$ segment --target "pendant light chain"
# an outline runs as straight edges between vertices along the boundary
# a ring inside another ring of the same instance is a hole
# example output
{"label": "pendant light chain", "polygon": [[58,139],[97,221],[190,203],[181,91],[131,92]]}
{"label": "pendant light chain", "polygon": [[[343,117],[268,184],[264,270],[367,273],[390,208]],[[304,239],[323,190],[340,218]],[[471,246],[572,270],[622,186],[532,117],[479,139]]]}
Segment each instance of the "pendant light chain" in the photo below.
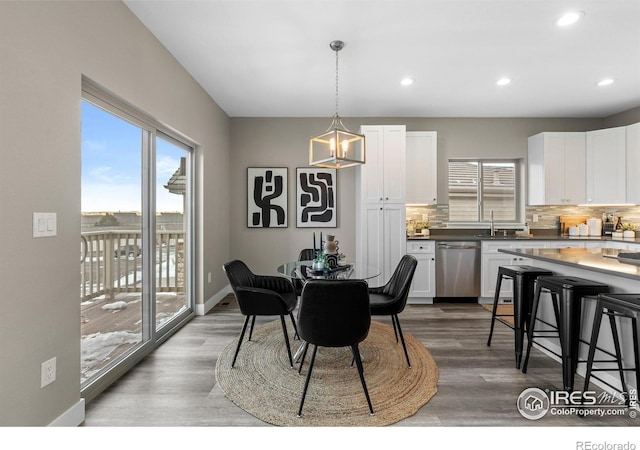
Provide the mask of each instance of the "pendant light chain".
{"label": "pendant light chain", "polygon": [[335,116],[338,117],[338,112],[339,92],[338,88],[339,84],[339,69],[338,71],[339,65],[338,67],[339,55],[338,57],[339,48],[336,48],[335,54],[336,54],[336,102],[336,107]]}

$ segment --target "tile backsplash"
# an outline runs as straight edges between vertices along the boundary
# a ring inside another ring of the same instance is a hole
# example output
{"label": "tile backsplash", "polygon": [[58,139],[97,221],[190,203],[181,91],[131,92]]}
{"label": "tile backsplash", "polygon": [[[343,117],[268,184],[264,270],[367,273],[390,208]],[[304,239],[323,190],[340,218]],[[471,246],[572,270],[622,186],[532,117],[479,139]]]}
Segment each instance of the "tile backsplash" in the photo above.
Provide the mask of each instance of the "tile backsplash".
{"label": "tile backsplash", "polygon": [[[559,205],[557,206],[527,206],[525,210],[525,221],[529,224],[532,229],[559,229],[559,217],[562,215],[585,215],[591,217],[601,218],[603,213],[610,213],[622,217],[622,222],[630,222],[636,224],[640,229],[640,206],[635,205],[631,206],[571,206]],[[424,215],[428,215],[429,221],[432,228],[448,228],[449,209],[447,204],[442,205],[424,206],[407,206],[406,211],[406,218],[418,221],[422,221]],[[538,222],[534,223],[533,218],[534,213],[538,215]]]}

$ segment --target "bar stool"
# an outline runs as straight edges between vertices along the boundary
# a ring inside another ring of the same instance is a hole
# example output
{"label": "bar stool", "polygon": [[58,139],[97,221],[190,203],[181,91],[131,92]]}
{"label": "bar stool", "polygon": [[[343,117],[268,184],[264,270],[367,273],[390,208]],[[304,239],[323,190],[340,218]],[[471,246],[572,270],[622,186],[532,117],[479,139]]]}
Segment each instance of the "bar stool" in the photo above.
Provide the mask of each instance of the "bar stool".
{"label": "bar stool", "polygon": [[[600,350],[597,346],[601,323],[603,315],[608,315],[612,332],[615,355],[604,352],[615,357],[615,360],[597,362],[616,362],[623,394],[628,393],[624,375],[624,371],[635,371],[636,379],[636,386],[640,386],[640,335],[638,331],[638,323],[640,319],[640,294],[600,294],[598,296],[591,337],[587,362],[584,391],[588,390],[589,382],[591,377],[598,379],[612,388],[618,389],[591,373],[595,371],[607,371],[611,369],[599,368],[593,369],[594,358],[596,349]],[[634,350],[634,356],[635,368],[623,368],[619,338],[615,318],[617,317],[631,319]],[[627,394],[626,401],[629,405],[630,398]]]}
{"label": "bar stool", "polygon": [[[525,265],[508,265],[499,267],[495,290],[490,331],[487,346],[491,345],[492,336],[496,317],[513,317],[514,325],[504,324],[514,330],[515,342],[515,352],[516,368],[520,368],[523,346],[525,328],[528,329],[528,325],[535,285],[535,280],[540,276],[553,276],[552,271]],[[497,310],[502,282],[504,278],[513,279],[513,314],[497,314]]]}
{"label": "bar stool", "polygon": [[587,296],[595,296],[609,291],[608,285],[580,278],[568,276],[541,276],[537,278],[528,332],[528,344],[522,372],[526,374],[532,343],[536,340],[535,329],[535,322],[540,321],[552,327],[552,325],[537,318],[540,294],[543,289],[551,294],[556,322],[556,329],[560,342],[561,352],[560,356],[548,349],[547,350],[561,358],[563,373],[563,387],[565,391],[573,391],[573,387],[578,360],[578,353],[582,303],[582,299]]}

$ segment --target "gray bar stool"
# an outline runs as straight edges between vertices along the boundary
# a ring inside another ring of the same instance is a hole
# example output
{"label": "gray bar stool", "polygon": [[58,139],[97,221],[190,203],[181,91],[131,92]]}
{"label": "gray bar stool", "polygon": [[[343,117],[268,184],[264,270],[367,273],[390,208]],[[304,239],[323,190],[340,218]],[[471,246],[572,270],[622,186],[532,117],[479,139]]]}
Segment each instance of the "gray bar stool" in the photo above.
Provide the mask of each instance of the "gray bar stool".
{"label": "gray bar stool", "polygon": [[[513,317],[514,325],[504,324],[514,330],[515,344],[515,352],[516,368],[520,368],[522,356],[525,328],[527,330],[531,311],[532,301],[534,294],[535,281],[540,276],[550,276],[554,274],[551,271],[531,266],[523,265],[508,265],[499,267],[495,290],[490,331],[486,346],[490,346],[494,329],[495,321],[497,317]],[[512,279],[513,283],[513,315],[509,314],[497,314],[497,310],[502,282],[503,278]]]}
{"label": "gray bar stool", "polygon": [[[638,323],[640,319],[640,294],[599,294],[597,302],[589,349],[585,379],[584,391],[588,390],[590,379],[592,377],[617,390],[614,386],[591,373],[597,371],[609,371],[613,369],[599,368],[593,368],[594,358],[596,349],[600,350],[597,346],[601,323],[604,314],[609,317],[615,351],[615,355],[604,352],[615,357],[615,360],[597,362],[616,362],[622,388],[623,395],[627,394],[626,401],[629,405],[629,398],[624,375],[624,371],[635,371],[636,381],[636,386],[640,386],[640,336],[638,332]],[[635,368],[623,368],[619,337],[615,318],[617,317],[631,320],[633,340]]]}
{"label": "gray bar stool", "polygon": [[528,330],[528,344],[522,372],[526,374],[532,344],[536,337],[543,337],[535,335],[535,325],[537,321],[552,325],[537,318],[540,294],[543,289],[551,294],[556,321],[556,328],[560,342],[561,354],[559,355],[547,348],[545,349],[560,357],[562,362],[563,376],[563,390],[571,392],[573,388],[578,359],[580,325],[581,319],[582,299],[587,296],[595,296],[609,291],[608,285],[576,277],[566,276],[540,276],[537,280],[533,302],[530,323]]}

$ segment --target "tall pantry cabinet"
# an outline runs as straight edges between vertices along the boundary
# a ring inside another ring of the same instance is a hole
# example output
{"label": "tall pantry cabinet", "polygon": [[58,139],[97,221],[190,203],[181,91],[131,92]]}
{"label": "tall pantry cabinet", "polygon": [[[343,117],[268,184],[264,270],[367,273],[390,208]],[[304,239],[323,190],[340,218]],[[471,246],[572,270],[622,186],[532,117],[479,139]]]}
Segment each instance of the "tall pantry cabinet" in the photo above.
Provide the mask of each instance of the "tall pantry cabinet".
{"label": "tall pantry cabinet", "polygon": [[405,207],[406,197],[406,127],[402,125],[387,125],[379,126],[367,125],[360,128],[365,137],[365,164],[356,168],[356,257],[358,262],[377,267],[381,273],[378,278],[370,281],[371,286],[381,285],[388,281],[401,258],[406,252],[406,211]]}

